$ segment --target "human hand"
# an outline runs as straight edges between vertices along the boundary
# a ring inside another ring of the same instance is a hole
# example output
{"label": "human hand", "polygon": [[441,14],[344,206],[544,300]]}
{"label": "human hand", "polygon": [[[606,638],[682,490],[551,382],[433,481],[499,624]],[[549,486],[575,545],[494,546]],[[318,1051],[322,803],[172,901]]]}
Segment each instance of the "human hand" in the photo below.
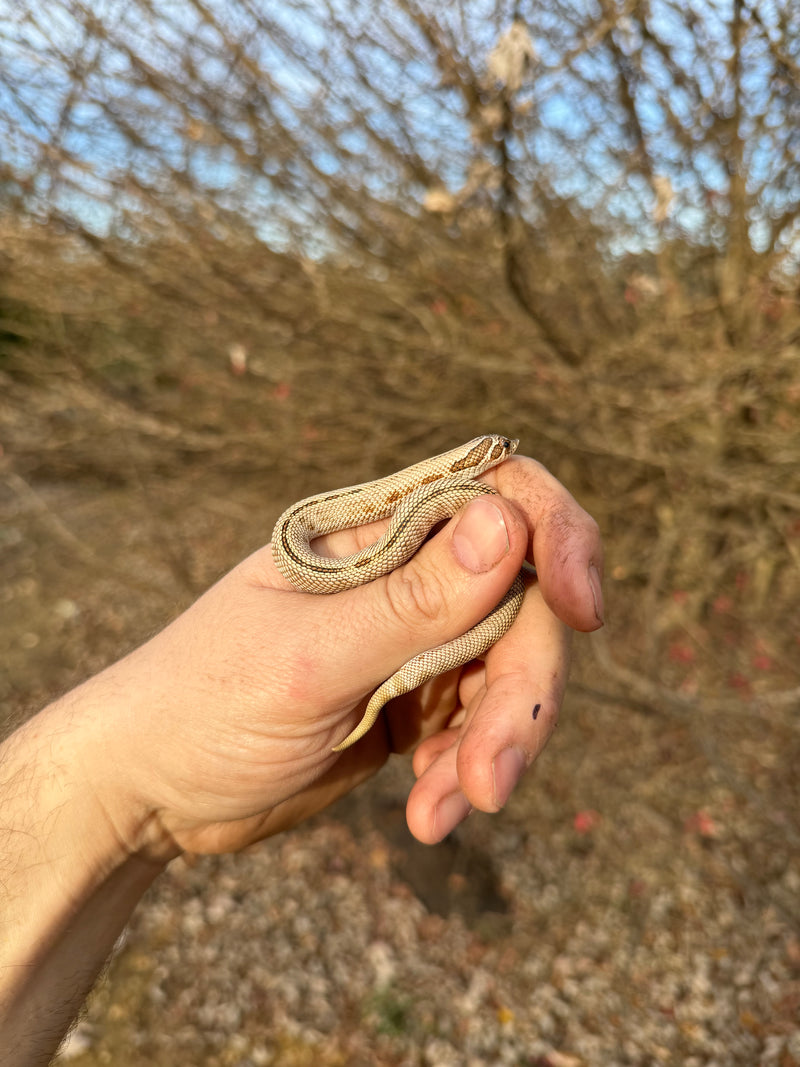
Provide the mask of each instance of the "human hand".
{"label": "human hand", "polygon": [[[154,639],[66,698],[91,725],[90,742],[81,746],[80,764],[128,849],[164,859],[181,849],[202,852],[235,850],[297,822],[330,803],[379,768],[391,752],[413,748],[417,780],[407,803],[409,827],[421,841],[434,842],[447,834],[473,806],[490,812],[501,808],[520,773],[541,751],[555,724],[568,672],[570,627],[588,631],[600,625],[602,553],[596,526],[560,484],[535,461],[516,456],[485,477],[503,496],[478,498],[453,519],[402,568],[365,586],[330,596],[313,596],[292,590],[274,567],[268,546],[245,560]],[[388,704],[380,722],[356,745],[336,757],[330,749],[362,715],[367,695],[411,656],[468,630],[496,604],[527,556],[536,561],[539,578],[529,589],[515,625],[481,662],[451,672]],[[383,523],[321,538],[320,551],[344,555],[376,539]]]}

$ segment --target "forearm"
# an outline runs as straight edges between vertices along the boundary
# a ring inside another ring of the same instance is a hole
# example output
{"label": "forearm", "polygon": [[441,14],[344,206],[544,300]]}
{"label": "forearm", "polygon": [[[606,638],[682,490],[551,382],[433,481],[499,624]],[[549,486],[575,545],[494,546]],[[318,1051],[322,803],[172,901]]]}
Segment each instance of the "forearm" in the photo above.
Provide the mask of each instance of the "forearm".
{"label": "forearm", "polygon": [[48,1063],[81,1006],[138,900],[164,866],[128,854],[91,780],[87,780],[82,748],[85,730],[80,707],[70,698],[39,715],[0,746],[0,1062],[18,1067]]}

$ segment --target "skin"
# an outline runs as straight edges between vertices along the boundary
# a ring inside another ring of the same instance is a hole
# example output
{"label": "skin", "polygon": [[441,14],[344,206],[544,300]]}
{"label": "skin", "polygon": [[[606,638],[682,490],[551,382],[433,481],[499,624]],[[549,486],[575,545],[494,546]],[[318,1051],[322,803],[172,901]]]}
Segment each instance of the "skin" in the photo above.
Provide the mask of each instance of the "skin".
{"label": "skin", "polygon": [[[39,713],[0,747],[0,1062],[23,1066],[48,1063],[143,891],[182,850],[204,853],[235,851],[303,821],[376,772],[392,752],[412,751],[416,780],[406,804],[409,829],[422,842],[437,843],[473,809],[498,812],[524,770],[539,755],[555,725],[567,678],[571,630],[591,631],[602,625],[602,551],[596,524],[546,470],[528,458],[515,457],[485,477],[503,496],[480,497],[447,523],[403,568],[360,588],[325,597],[294,591],[275,569],[268,545],[241,563],[152,640]],[[409,657],[466,631],[488,612],[508,587],[526,555],[539,569],[512,630],[480,661],[451,672],[388,704],[375,728],[338,756],[330,750],[360,720],[369,693]],[[345,555],[375,540],[384,523],[331,535],[315,543],[322,553]]]}

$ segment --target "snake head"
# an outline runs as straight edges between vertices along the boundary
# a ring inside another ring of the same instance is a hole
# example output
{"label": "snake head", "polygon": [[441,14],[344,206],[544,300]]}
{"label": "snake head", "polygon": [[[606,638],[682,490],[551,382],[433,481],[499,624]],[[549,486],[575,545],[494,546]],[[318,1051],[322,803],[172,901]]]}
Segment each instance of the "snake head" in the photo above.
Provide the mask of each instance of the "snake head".
{"label": "snake head", "polygon": [[453,462],[451,469],[453,473],[460,471],[469,471],[476,477],[501,463],[515,452],[519,443],[518,439],[511,439],[501,435],[490,434],[478,437],[467,443],[464,447],[463,454]]}
{"label": "snake head", "polygon": [[493,465],[501,462],[515,453],[519,443],[519,439],[510,439],[506,437],[498,435],[488,435],[486,439],[492,442],[491,448],[489,453]]}

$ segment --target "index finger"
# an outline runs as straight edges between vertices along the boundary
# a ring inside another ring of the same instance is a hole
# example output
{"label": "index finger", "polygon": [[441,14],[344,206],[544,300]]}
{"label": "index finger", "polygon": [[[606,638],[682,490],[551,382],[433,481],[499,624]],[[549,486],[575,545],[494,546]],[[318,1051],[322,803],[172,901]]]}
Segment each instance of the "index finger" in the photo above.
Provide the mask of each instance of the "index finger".
{"label": "index finger", "polygon": [[575,630],[588,632],[602,627],[604,610],[602,588],[604,553],[598,525],[558,480],[540,463],[528,457],[514,456],[484,476],[485,480],[516,505],[525,517],[530,535],[528,560],[536,565],[542,596],[556,616]]}

